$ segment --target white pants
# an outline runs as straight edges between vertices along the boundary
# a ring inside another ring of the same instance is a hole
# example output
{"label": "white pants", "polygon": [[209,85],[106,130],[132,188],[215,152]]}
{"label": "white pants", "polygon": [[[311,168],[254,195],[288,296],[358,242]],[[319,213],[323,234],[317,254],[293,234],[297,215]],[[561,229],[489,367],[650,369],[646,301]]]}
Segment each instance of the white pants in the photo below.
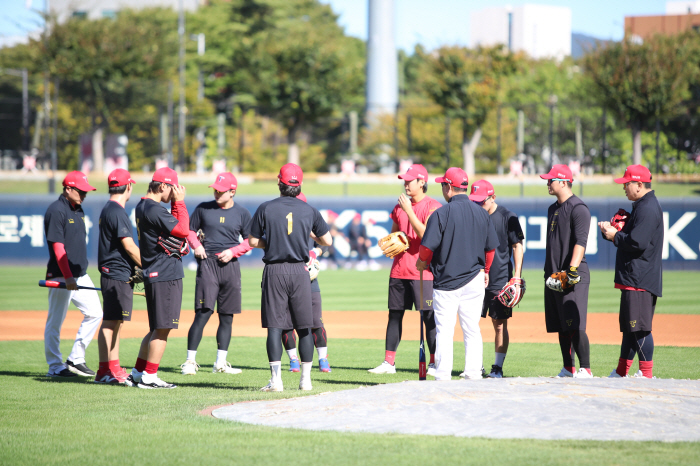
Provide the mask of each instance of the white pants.
{"label": "white pants", "polygon": [[459,321],[464,335],[465,355],[465,378],[481,378],[481,371],[483,360],[483,345],[479,325],[485,291],[484,280],[484,273],[481,272],[468,283],[459,289],[447,291],[437,290],[433,291],[435,321],[436,321],[436,380],[451,380],[451,373],[453,366],[453,340],[456,317],[459,314]]}
{"label": "white pants", "polygon": [[[49,304],[48,315],[44,335],[46,360],[49,366],[49,372],[56,373],[61,371],[65,367],[60,349],[60,333],[70,302],[78,308],[84,316],[83,320],[77,332],[76,339],[68,359],[77,364],[85,362],[85,352],[100,324],[103,314],[102,307],[96,290],[80,290],[74,291],[56,288],[49,288]],[[91,278],[86,274],[76,279],[76,283],[80,286],[94,287]],[[55,281],[66,282],[63,277],[54,279]]]}

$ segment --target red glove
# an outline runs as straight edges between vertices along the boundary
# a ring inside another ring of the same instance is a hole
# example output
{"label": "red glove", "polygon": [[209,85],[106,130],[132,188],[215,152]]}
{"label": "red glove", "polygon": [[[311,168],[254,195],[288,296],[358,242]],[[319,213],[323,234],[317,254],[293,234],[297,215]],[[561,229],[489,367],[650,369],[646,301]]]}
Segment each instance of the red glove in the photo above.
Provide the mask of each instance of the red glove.
{"label": "red glove", "polygon": [[610,224],[619,231],[623,229],[630,214],[623,209],[619,209],[617,213],[610,219]]}

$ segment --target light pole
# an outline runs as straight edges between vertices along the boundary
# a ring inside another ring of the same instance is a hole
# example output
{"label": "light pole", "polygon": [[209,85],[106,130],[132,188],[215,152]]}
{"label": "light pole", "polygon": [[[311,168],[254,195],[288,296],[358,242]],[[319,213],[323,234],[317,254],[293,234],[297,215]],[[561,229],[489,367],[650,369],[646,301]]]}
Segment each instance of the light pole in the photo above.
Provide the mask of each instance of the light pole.
{"label": "light pole", "polygon": [[185,104],[185,21],[183,0],[179,0],[179,23],[178,27],[179,43],[179,111],[178,134],[178,170],[185,170],[185,165],[184,143],[185,139],[185,118],[187,110]]}
{"label": "light pole", "polygon": [[[197,42],[197,53],[199,57],[204,56],[206,46],[205,45],[205,33],[200,33],[198,34],[191,34],[190,39]],[[200,67],[198,74],[198,95],[197,100],[199,101],[203,100],[204,96],[204,89],[203,74]]]}

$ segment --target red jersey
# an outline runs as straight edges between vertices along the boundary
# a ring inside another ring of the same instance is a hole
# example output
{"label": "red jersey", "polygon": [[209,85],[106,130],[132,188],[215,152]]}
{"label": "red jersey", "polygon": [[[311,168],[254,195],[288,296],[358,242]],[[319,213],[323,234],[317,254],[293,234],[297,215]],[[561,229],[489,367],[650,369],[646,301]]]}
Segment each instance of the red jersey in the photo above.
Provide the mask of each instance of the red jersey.
{"label": "red jersey", "polygon": [[[418,259],[421,239],[415,231],[410,223],[408,215],[405,213],[399,204],[397,204],[390,215],[391,219],[398,225],[398,229],[406,234],[410,242],[410,246],[408,250],[394,257],[390,277],[393,278],[419,280],[420,276],[415,264]],[[437,209],[442,206],[439,202],[427,196],[425,196],[421,201],[412,205],[413,210],[420,222],[425,224],[429,216]],[[433,276],[428,268],[423,273],[424,280],[433,280]]]}

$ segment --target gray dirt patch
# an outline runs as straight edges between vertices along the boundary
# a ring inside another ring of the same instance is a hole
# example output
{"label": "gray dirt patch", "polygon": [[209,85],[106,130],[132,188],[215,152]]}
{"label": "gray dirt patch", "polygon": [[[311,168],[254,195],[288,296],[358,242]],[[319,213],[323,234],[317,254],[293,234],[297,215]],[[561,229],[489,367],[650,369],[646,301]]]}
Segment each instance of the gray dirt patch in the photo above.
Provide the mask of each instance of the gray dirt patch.
{"label": "gray dirt patch", "polygon": [[380,385],[299,398],[240,403],[216,409],[212,413],[216,418],[266,426],[351,432],[421,434],[497,438],[621,440],[700,441],[700,381],[679,380],[608,379],[507,378],[500,379],[411,382]]}

